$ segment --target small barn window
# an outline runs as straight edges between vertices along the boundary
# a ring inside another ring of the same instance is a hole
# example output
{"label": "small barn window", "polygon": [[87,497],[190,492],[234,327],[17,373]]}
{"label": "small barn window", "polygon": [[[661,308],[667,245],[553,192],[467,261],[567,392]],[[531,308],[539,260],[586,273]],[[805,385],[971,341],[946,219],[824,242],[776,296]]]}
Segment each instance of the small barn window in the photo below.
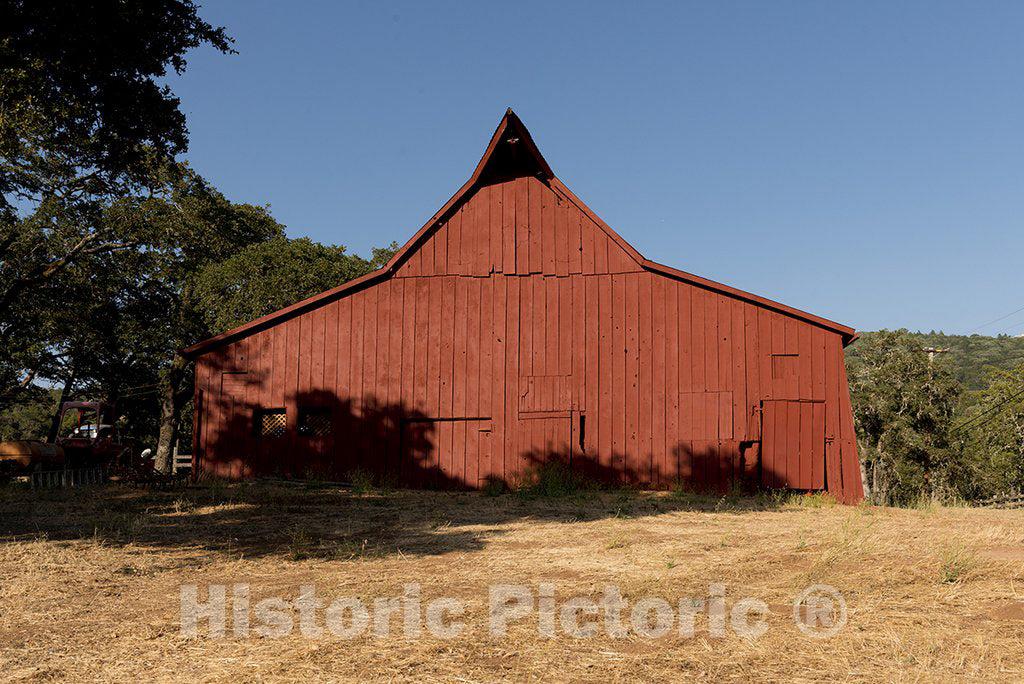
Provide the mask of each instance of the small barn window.
{"label": "small barn window", "polygon": [[329,436],[332,431],[331,409],[324,407],[307,407],[299,409],[298,431],[300,435],[311,437],[322,437]]}
{"label": "small barn window", "polygon": [[282,408],[273,408],[271,409],[257,409],[254,418],[254,431],[257,437],[270,438],[285,437],[287,426],[286,410]]}
{"label": "small barn window", "polygon": [[771,354],[771,360],[772,378],[776,380],[781,380],[799,376],[799,354]]}

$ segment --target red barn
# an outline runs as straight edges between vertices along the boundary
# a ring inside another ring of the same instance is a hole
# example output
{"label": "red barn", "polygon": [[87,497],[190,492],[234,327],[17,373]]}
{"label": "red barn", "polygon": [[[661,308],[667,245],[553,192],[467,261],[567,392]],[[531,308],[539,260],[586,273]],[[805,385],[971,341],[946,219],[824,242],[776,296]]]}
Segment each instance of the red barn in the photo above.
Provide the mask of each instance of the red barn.
{"label": "red barn", "polygon": [[646,260],[556,178],[518,117],[506,112],[471,177],[384,268],[189,348],[183,353],[196,360],[195,472],[238,478],[266,475],[344,479],[357,469],[404,486],[477,488],[493,477],[513,483],[547,459],[562,458],[575,469],[601,481],[667,488],[677,482],[697,490],[722,490],[736,483],[832,492],[845,503],[863,498],[843,349],[856,336],[853,329],[734,288]]}

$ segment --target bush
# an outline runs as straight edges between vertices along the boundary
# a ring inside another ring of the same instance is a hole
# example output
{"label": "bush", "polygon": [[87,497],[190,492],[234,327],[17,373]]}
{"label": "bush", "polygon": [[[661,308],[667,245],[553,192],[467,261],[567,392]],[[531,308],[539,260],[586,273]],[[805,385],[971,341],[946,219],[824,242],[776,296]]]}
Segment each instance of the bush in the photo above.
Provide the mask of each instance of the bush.
{"label": "bush", "polygon": [[506,486],[504,481],[500,478],[492,475],[485,478],[485,484],[481,491],[483,496],[494,497],[501,495],[506,491]]}
{"label": "bush", "polygon": [[373,477],[371,473],[361,468],[357,468],[349,472],[348,479],[351,485],[353,493],[358,494],[364,494],[373,491],[374,487]]}
{"label": "bush", "polygon": [[558,459],[551,459],[529,470],[526,476],[524,485],[517,490],[519,494],[530,497],[555,498],[574,495],[595,488],[581,474],[571,469],[569,465]]}

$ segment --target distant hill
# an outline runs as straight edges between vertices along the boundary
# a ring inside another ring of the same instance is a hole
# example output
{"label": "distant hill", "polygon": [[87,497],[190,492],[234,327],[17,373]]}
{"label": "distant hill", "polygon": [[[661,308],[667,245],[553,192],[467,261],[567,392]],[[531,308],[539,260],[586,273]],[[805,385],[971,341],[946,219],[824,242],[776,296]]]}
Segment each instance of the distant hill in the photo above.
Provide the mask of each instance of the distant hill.
{"label": "distant hill", "polygon": [[[949,364],[958,380],[969,390],[984,389],[987,385],[985,378],[986,368],[994,367],[1002,369],[1010,369],[1024,363],[1024,337],[1013,337],[1005,335],[994,337],[978,335],[949,335],[934,332],[926,333],[917,332],[909,334],[921,340],[921,347],[931,347],[951,350],[941,356],[944,362]],[[857,342],[847,348],[847,353],[856,353]],[[862,339],[867,339],[875,333],[867,332],[862,334]]]}

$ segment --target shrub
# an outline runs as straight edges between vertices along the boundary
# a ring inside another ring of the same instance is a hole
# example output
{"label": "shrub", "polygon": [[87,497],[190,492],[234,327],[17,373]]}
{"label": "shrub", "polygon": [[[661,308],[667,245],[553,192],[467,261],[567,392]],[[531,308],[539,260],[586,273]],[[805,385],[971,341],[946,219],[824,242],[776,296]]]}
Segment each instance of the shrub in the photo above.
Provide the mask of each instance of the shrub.
{"label": "shrub", "polygon": [[498,496],[504,493],[506,489],[505,482],[500,478],[492,475],[486,478],[484,486],[481,491],[483,496],[492,497]]}
{"label": "shrub", "polygon": [[519,488],[518,493],[525,496],[534,497],[553,498],[570,496],[593,489],[592,485],[579,473],[574,471],[560,459],[552,459],[533,468],[527,473],[524,485]]}
{"label": "shrub", "polygon": [[349,472],[348,479],[351,485],[353,493],[358,494],[364,494],[373,491],[374,485],[372,474],[361,468],[356,468]]}

